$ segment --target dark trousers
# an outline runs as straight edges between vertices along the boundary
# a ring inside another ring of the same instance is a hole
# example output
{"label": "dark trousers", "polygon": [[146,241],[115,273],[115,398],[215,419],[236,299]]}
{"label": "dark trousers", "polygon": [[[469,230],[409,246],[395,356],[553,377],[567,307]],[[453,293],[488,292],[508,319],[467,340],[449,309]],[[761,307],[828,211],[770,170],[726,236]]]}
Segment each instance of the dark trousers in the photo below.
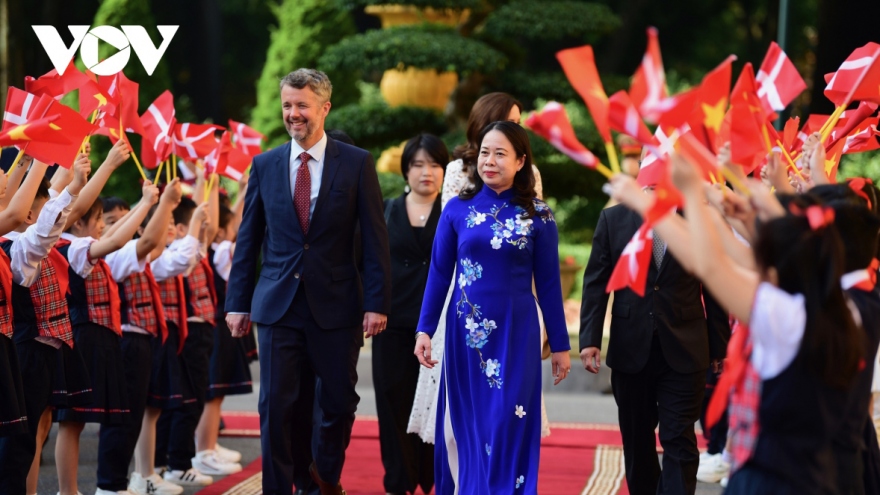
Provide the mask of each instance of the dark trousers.
{"label": "dark trousers", "polygon": [[98,450],[97,487],[109,491],[122,491],[127,488],[129,467],[141,428],[148,395],[152,358],[151,340],[158,337],[128,332],[124,332],[121,340],[121,344],[126,386],[126,392],[130,414],[126,415],[122,424],[102,425],[100,429]]}
{"label": "dark trousers", "polygon": [[397,494],[414,491],[420,485],[424,493],[429,493],[434,481],[433,463],[434,459],[434,445],[424,443],[418,435],[406,433],[418,381],[420,364],[413,353],[415,329],[389,329],[372,339],[372,367],[379,426],[379,433],[382,461],[385,469],[384,486],[386,492]]}
{"label": "dark trousers", "polygon": [[185,471],[192,467],[192,458],[196,455],[195,432],[204,408],[209,382],[210,357],[213,347],[213,327],[210,323],[189,322],[187,337],[182,351],[178,356],[181,372],[181,387],[184,398],[183,402],[179,407],[163,410],[157,423],[156,450],[155,466],[167,465],[170,469]]}
{"label": "dark trousers", "polygon": [[[626,477],[630,493],[634,495],[665,494],[694,494],[696,487],[696,476],[699,460],[694,424],[698,420],[704,391],[705,371],[685,374],[673,371],[664,358],[659,342],[655,336],[647,364],[640,372],[633,374],[622,373],[612,370],[612,389],[618,408],[618,414],[624,449]],[[655,429],[659,423],[659,440],[664,450],[662,474],[656,450]]]}
{"label": "dark trousers", "polygon": [[799,492],[782,478],[775,474],[768,472],[748,463],[737,471],[730,477],[728,485],[724,492],[725,495],[794,495]]}
{"label": "dark trousers", "polygon": [[260,418],[264,493],[290,495],[294,482],[294,477],[301,467],[295,458],[302,456],[302,443],[308,440],[304,432],[312,426],[306,418],[313,406],[300,399],[307,398],[310,385],[303,375],[303,367],[309,367],[314,371],[315,381],[313,392],[320,410],[316,417],[311,439],[311,452],[320,477],[327,483],[337,483],[340,477],[359,398],[355,390],[357,379],[356,366],[363,332],[360,327],[329,330],[320,329],[312,319],[302,288],[300,288],[287,315],[279,323],[259,327],[258,336],[259,355],[261,370],[259,408]]}
{"label": "dark trousers", "polygon": [[728,420],[726,410],[722,415],[717,422],[711,429],[707,428],[706,419],[706,413],[710,402],[715,390],[720,374],[713,371],[710,366],[706,373],[706,381],[705,392],[700,415],[700,422],[704,437],[707,442],[707,450],[709,454],[717,454],[721,453],[726,445],[728,430]]}
{"label": "dark trousers", "polygon": [[15,343],[21,370],[27,420],[29,427],[27,432],[4,437],[0,437],[0,494],[21,495],[26,494],[26,481],[28,472],[36,453],[37,426],[42,414],[49,405],[52,394],[52,384],[58,361],[58,349],[31,339],[20,343]]}

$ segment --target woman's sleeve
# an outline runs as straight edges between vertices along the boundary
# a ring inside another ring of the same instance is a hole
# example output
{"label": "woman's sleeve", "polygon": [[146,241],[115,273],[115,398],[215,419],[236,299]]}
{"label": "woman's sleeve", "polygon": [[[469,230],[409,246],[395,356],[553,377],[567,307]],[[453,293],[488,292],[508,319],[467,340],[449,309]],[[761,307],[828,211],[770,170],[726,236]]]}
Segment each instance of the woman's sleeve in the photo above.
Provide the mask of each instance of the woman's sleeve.
{"label": "woman's sleeve", "polygon": [[[541,308],[548,339],[552,352],[557,352],[570,350],[570,343],[564,313],[561,286],[559,257],[558,252],[558,233],[556,224],[549,210],[541,212],[533,218],[533,222],[537,225],[533,258],[533,271],[538,302]],[[547,216],[541,218],[542,213]]]}
{"label": "woman's sleeve", "polygon": [[443,307],[455,269],[455,261],[457,253],[457,235],[452,224],[452,218],[451,209],[443,209],[437,228],[432,249],[431,261],[417,331],[426,333],[433,337],[436,330]]}
{"label": "woman's sleeve", "polygon": [[460,160],[455,160],[447,165],[446,171],[441,194],[441,208],[445,208],[446,205],[452,198],[457,197],[460,192],[468,182],[467,174],[462,169],[464,163]]}
{"label": "woman's sleeve", "polygon": [[535,191],[536,197],[540,200],[544,200],[543,193],[543,188],[541,175],[538,168],[532,163],[532,169],[535,180]]}

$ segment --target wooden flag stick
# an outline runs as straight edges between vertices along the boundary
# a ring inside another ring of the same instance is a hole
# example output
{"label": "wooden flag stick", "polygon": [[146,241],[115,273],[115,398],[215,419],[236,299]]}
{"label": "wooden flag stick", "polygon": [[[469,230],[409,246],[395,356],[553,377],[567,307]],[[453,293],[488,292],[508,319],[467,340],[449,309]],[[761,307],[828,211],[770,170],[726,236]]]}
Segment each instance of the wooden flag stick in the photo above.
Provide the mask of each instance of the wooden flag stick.
{"label": "wooden flag stick", "polygon": [[751,193],[750,191],[734,173],[727,166],[721,166],[720,171],[726,180],[731,183],[731,185],[742,193],[745,197],[750,197]]}
{"label": "wooden flag stick", "polygon": [[17,167],[19,164],[25,152],[26,146],[26,144],[18,153],[12,164],[5,175],[10,176]]}
{"label": "wooden flag stick", "polygon": [[614,173],[620,173],[620,167],[617,153],[615,147],[613,143],[609,141],[605,143],[606,150],[611,168]]}
{"label": "wooden flag stick", "polygon": [[138,169],[143,180],[146,181],[148,180],[144,170],[135,153],[132,150],[131,155],[132,159],[133,157],[134,162]]}
{"label": "wooden flag stick", "polygon": [[176,180],[178,172],[177,169],[177,156],[174,154],[172,154],[172,178]]}
{"label": "wooden flag stick", "polygon": [[162,170],[166,163],[164,160],[163,162],[161,162],[156,170],[153,183],[158,185],[158,183],[161,178],[161,174]]}
{"label": "wooden flag stick", "polygon": [[597,171],[608,179],[612,179],[610,178],[615,174],[608,167],[601,163],[598,163],[595,170]]}
{"label": "wooden flag stick", "polygon": [[843,103],[843,105],[838,106],[828,119],[823,125],[819,132],[821,133],[821,141],[824,142],[831,133],[839,120],[840,117],[845,110],[847,105]]}
{"label": "wooden flag stick", "polygon": [[804,178],[799,170],[796,165],[794,161],[782,143],[778,140],[775,142],[780,149],[783,155],[786,159],[788,163],[790,169],[793,170],[800,179],[804,180]]}
{"label": "wooden flag stick", "polygon": [[171,160],[166,160],[166,170],[165,168],[166,183],[170,183],[172,179],[171,174],[172,163]]}

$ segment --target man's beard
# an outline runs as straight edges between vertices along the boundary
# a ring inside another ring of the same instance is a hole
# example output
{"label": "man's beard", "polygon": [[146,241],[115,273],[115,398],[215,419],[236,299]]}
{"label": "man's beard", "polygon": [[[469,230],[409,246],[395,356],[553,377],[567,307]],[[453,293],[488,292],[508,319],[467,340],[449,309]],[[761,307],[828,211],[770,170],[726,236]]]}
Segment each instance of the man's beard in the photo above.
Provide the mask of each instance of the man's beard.
{"label": "man's beard", "polygon": [[[303,122],[304,126],[301,131],[295,131],[293,127],[294,123],[288,121],[288,127],[287,129],[290,136],[295,140],[299,141],[303,141],[310,137],[313,133],[308,121]],[[298,132],[301,135],[297,135]]]}

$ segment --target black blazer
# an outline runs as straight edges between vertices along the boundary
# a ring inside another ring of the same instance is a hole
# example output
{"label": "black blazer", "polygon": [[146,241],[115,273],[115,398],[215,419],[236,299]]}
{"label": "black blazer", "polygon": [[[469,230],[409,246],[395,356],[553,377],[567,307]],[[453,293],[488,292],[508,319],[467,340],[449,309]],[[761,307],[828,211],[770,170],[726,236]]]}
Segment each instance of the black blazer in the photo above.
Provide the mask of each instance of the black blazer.
{"label": "black blazer", "polygon": [[428,275],[433,242],[442,206],[439,195],[433,206],[430,214],[418,237],[410,224],[406,208],[406,194],[385,203],[391,255],[392,295],[392,303],[387,325],[389,329],[409,329],[413,331],[417,326]]}
{"label": "black blazer", "polygon": [[[288,311],[301,281],[304,285],[311,316],[321,329],[330,329],[361,326],[364,310],[388,315],[391,298],[389,246],[379,183],[371,155],[366,151],[328,138],[319,193],[307,235],[303,234],[294,209],[289,174],[290,142],[255,157],[253,164],[227,292],[226,311],[250,313],[252,321],[266,325],[277,323]],[[354,255],[354,234],[358,221],[361,229],[364,272],[362,286]],[[262,265],[258,281],[255,277],[257,259],[262,251]]]}
{"label": "black blazer", "polygon": [[[668,250],[658,271],[652,259],[644,298],[627,289],[616,291],[613,303],[609,345],[606,360],[609,368],[626,373],[636,373],[644,367],[649,357],[653,333],[657,334],[666,361],[673,370],[684,374],[707,369],[711,359],[719,359],[724,357],[730,333],[728,315],[702,287],[700,282],[684,270]],[[590,258],[584,276],[580,336],[580,348],[601,347],[603,328],[609,295],[605,291],[610,276],[623,250],[642,223],[641,217],[621,204],[602,211],[595,231]]]}

